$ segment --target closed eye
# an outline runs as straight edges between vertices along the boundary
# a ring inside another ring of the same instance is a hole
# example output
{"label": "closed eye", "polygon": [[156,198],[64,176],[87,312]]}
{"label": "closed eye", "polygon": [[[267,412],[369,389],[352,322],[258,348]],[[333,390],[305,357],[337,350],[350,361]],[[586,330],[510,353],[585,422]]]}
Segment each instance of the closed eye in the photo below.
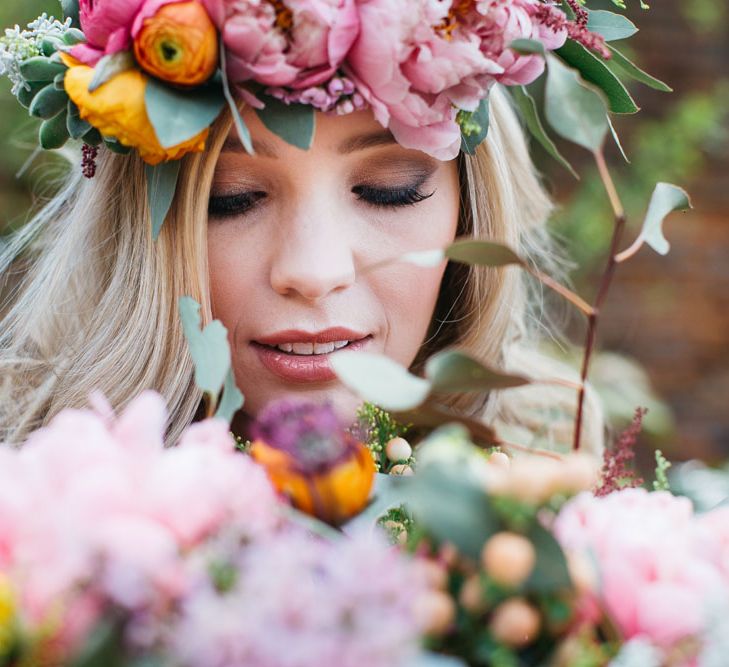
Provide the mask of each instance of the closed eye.
{"label": "closed eye", "polygon": [[248,192],[235,193],[230,195],[210,196],[208,211],[210,217],[216,218],[232,217],[245,214],[249,211],[260,201],[266,198],[267,194],[261,191],[252,191]]}
{"label": "closed eye", "polygon": [[352,193],[356,194],[358,200],[364,201],[374,206],[384,208],[395,208],[403,206],[411,206],[431,197],[436,192],[424,193],[417,187],[410,186],[404,187],[389,187],[385,188],[362,185],[359,185],[352,188]]}

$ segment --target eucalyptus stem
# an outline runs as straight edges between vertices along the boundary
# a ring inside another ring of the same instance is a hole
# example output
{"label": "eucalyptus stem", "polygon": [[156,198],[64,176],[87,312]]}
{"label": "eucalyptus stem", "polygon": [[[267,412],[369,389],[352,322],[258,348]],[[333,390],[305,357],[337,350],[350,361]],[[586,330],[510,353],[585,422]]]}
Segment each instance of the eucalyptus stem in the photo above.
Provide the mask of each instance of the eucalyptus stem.
{"label": "eucalyptus stem", "polygon": [[610,201],[614,216],[614,226],[608,259],[600,281],[598,291],[592,306],[592,311],[588,316],[588,321],[580,379],[581,385],[578,394],[578,400],[573,443],[573,450],[576,451],[580,448],[586,386],[590,363],[594,349],[600,309],[603,304],[612,281],[617,264],[616,257],[626,222],[624,209],[607,166],[602,147],[594,155],[598,171]]}

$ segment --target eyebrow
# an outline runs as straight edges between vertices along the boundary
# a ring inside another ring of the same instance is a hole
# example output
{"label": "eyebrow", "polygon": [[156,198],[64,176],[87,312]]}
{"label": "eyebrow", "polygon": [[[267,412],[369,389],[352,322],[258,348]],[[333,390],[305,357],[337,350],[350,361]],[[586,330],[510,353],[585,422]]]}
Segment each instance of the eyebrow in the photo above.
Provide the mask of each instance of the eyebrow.
{"label": "eyebrow", "polygon": [[[341,154],[347,154],[358,151],[397,143],[395,139],[389,130],[380,130],[355,136],[343,140],[336,149]],[[254,153],[263,157],[275,159],[279,157],[275,147],[271,143],[264,140],[256,141],[255,139],[252,143]],[[224,141],[223,152],[245,153],[245,150],[237,136],[230,136]]]}

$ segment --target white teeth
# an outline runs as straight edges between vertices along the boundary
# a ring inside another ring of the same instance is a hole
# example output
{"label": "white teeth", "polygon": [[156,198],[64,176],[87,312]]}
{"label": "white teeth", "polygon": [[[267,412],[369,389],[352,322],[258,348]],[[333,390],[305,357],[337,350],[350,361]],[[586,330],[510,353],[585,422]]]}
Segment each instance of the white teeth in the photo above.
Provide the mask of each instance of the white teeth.
{"label": "white teeth", "polygon": [[337,341],[326,343],[285,343],[274,346],[280,350],[287,353],[292,353],[300,355],[327,354],[344,347],[348,345],[350,341],[345,340],[343,341]]}

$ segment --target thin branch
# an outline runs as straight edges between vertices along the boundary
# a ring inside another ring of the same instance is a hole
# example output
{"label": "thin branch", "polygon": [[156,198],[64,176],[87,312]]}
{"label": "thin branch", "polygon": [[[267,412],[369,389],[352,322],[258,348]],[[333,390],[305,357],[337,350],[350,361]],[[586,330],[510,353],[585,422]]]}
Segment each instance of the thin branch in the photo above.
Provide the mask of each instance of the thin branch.
{"label": "thin branch", "polygon": [[559,461],[563,461],[565,459],[560,454],[551,451],[527,446],[499,439],[495,444],[497,446],[509,449],[513,449],[520,452],[532,454]]}
{"label": "thin branch", "polygon": [[589,316],[593,313],[593,307],[584,300],[578,295],[556,281],[549,276],[534,268],[524,265],[523,266],[528,272],[548,287],[559,294],[572,303],[586,315]]}
{"label": "thin branch", "polygon": [[573,444],[573,448],[576,452],[580,447],[585,395],[585,388],[591,359],[595,344],[599,312],[608,292],[617,265],[616,256],[626,221],[624,210],[606,164],[604,154],[601,149],[593,153],[600,176],[609,198],[613,210],[615,222],[607,264],[603,273],[593,307],[593,313],[589,315],[584,350],[584,354],[580,377],[582,385],[578,393],[578,401]]}
{"label": "thin branch", "polygon": [[631,246],[616,255],[615,258],[616,263],[621,263],[632,257],[641,249],[644,244],[644,239],[641,233],[636,239]]}

